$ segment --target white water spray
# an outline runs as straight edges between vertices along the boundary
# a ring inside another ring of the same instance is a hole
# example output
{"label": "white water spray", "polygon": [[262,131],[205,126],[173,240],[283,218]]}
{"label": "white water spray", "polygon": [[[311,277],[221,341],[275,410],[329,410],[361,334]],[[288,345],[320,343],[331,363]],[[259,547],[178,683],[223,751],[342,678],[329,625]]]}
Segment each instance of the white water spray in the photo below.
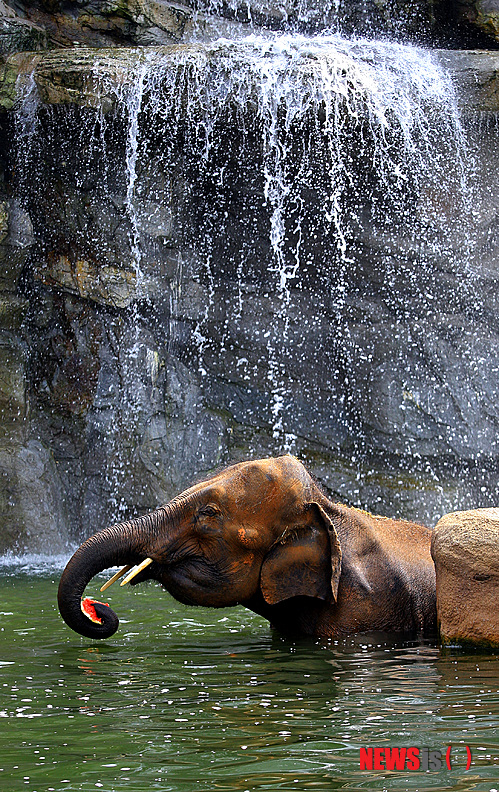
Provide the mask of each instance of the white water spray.
{"label": "white water spray", "polygon": [[[287,347],[292,290],[300,283],[307,193],[319,194],[320,208],[316,224],[329,241],[336,281],[329,299],[338,314],[342,311],[353,254],[351,247],[352,232],[362,227],[367,195],[372,194],[369,210],[390,243],[390,233],[384,212],[396,213],[395,234],[407,234],[407,242],[431,259],[437,246],[452,255],[448,216],[440,226],[433,204],[445,185],[457,198],[459,217],[469,198],[466,151],[451,82],[431,54],[417,48],[386,42],[344,39],[338,35],[311,37],[284,35],[249,36],[238,41],[224,40],[141,54],[127,77],[128,143],[126,157],[128,180],[126,203],[132,230],[131,248],[135,269],[140,277],[141,238],[135,210],[137,163],[147,157],[147,133],[140,129],[139,118],[159,129],[162,124],[170,139],[181,131],[200,172],[208,170],[210,161],[217,160],[221,185],[225,167],[218,137],[225,118],[236,114],[243,148],[245,135],[257,134],[261,151],[262,197],[268,213],[270,258],[266,267],[273,282],[275,313],[267,335],[269,406],[272,435],[284,450],[289,450],[287,416],[289,397],[285,361],[281,351]],[[198,347],[199,371],[206,375],[207,330],[215,298],[213,263],[208,249],[202,268],[208,278],[206,306],[192,333]],[[420,230],[425,223],[437,225],[435,239],[426,244]],[[358,171],[357,162],[365,158],[371,186]],[[324,267],[324,263],[311,259],[307,266]],[[413,195],[412,209],[408,208],[407,195]],[[447,166],[449,160],[455,163],[451,173]],[[348,347],[346,337],[337,341]]]}
{"label": "white water spray", "polygon": [[[130,321],[137,325],[126,333],[128,352],[116,352],[122,398],[115,448],[110,444],[116,474],[111,486],[115,493],[126,487],[126,463],[118,453],[123,434],[131,437],[141,418],[141,386],[137,386],[141,357],[140,311],[155,287],[150,286],[156,251],[147,232],[147,206],[174,205],[179,207],[177,250],[179,263],[169,281],[170,344],[175,344],[189,322],[193,364],[203,388],[217,377],[217,358],[222,352],[233,360],[231,385],[265,405],[265,426],[273,453],[295,449],[301,427],[297,403],[307,410],[307,388],[331,403],[330,426],[348,416],[349,382],[345,375],[362,356],[348,326],[348,290],[366,250],[376,254],[387,280],[393,280],[394,310],[399,264],[410,271],[411,256],[425,263],[429,281],[435,261],[443,258],[458,276],[466,267],[467,232],[458,223],[469,211],[468,157],[451,82],[430,52],[389,42],[345,39],[338,35],[249,35],[237,41],[228,39],[127,53],[117,81],[105,54],[94,67],[92,92],[106,101],[106,111],[101,113],[100,135],[92,135],[92,146],[107,146],[107,131],[117,119],[125,130],[121,193],[129,240],[130,262],[137,276],[135,300],[142,306],[130,309]],[[309,333],[318,339],[317,359],[327,343],[330,364],[315,361],[316,383],[300,380],[306,362],[295,360]],[[246,207],[230,216],[228,194],[251,208],[245,240],[237,250],[234,239],[241,234],[230,225],[246,220]],[[182,280],[197,284],[192,299],[200,304],[186,311]],[[247,295],[262,308],[254,310],[248,327]],[[243,175],[236,188],[230,183],[239,166]],[[442,206],[445,192],[452,194],[452,207]],[[223,295],[222,284],[231,282],[234,293]],[[114,175],[106,165],[106,180],[115,185]],[[158,170],[157,183],[148,176],[148,168]],[[316,314],[306,303],[311,299],[318,301]],[[121,517],[125,507],[116,501],[115,509]],[[221,326],[220,343],[213,339]]]}

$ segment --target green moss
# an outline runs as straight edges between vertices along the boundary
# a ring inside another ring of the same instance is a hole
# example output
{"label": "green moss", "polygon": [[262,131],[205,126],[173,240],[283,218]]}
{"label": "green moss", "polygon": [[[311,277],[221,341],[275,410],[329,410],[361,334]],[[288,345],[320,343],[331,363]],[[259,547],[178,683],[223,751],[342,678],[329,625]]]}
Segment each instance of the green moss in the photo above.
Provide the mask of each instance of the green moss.
{"label": "green moss", "polygon": [[0,55],[0,107],[6,110],[10,110],[14,105],[16,97],[16,83],[19,72],[19,67],[14,59],[6,58]]}

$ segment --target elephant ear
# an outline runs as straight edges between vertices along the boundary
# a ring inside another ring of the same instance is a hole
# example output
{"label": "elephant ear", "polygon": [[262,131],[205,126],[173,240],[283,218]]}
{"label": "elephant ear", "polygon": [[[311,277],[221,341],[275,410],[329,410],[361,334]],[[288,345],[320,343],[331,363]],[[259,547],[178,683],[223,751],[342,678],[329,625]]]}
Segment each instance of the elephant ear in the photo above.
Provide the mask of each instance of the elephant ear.
{"label": "elephant ear", "polygon": [[265,557],[262,566],[260,580],[261,591],[266,602],[273,605],[289,598],[302,595],[314,597],[327,601],[336,600],[341,568],[341,548],[334,525],[318,503],[313,502],[305,505],[305,509],[293,524],[289,525],[283,535],[271,548]]}

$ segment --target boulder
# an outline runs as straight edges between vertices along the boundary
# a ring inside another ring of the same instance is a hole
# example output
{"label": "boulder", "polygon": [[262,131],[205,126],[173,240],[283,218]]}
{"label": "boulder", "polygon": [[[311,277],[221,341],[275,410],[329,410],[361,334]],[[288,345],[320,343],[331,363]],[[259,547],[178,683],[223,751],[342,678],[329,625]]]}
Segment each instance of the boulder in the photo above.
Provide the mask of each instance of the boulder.
{"label": "boulder", "polygon": [[[0,23],[0,52],[14,52],[31,49],[40,49],[40,44],[44,42],[52,46],[70,47],[74,45],[84,45],[96,48],[109,47],[159,45],[187,39],[194,35],[223,35],[241,29],[242,23],[230,19],[224,20],[214,12],[214,16],[200,12],[186,4],[157,0],[83,0],[61,4],[42,0],[36,3],[19,1],[17,5],[23,18],[19,17],[0,0],[0,17],[5,16],[4,24]],[[247,24],[250,20],[247,12],[243,21]],[[281,12],[281,19],[286,15]],[[2,4],[5,11],[2,15]]]}
{"label": "boulder", "polygon": [[437,610],[440,634],[444,644],[451,645],[499,647],[499,508],[485,508],[447,514],[439,520],[433,532],[431,550],[436,569],[437,597]]}

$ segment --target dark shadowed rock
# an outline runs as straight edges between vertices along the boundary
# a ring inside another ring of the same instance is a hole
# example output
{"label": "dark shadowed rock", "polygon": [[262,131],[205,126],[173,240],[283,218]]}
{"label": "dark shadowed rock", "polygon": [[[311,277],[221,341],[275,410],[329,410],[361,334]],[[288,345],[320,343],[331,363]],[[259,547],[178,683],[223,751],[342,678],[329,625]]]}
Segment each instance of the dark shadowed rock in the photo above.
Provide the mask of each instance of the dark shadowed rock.
{"label": "dark shadowed rock", "polygon": [[48,39],[46,31],[43,27],[37,25],[27,19],[22,18],[17,15],[13,8],[3,2],[0,2],[0,55],[4,55],[16,52],[25,51],[32,51],[46,48]]}
{"label": "dark shadowed rock", "polygon": [[457,24],[478,30],[491,40],[499,42],[499,2],[496,0],[459,0],[454,4],[454,11],[456,15]]}

